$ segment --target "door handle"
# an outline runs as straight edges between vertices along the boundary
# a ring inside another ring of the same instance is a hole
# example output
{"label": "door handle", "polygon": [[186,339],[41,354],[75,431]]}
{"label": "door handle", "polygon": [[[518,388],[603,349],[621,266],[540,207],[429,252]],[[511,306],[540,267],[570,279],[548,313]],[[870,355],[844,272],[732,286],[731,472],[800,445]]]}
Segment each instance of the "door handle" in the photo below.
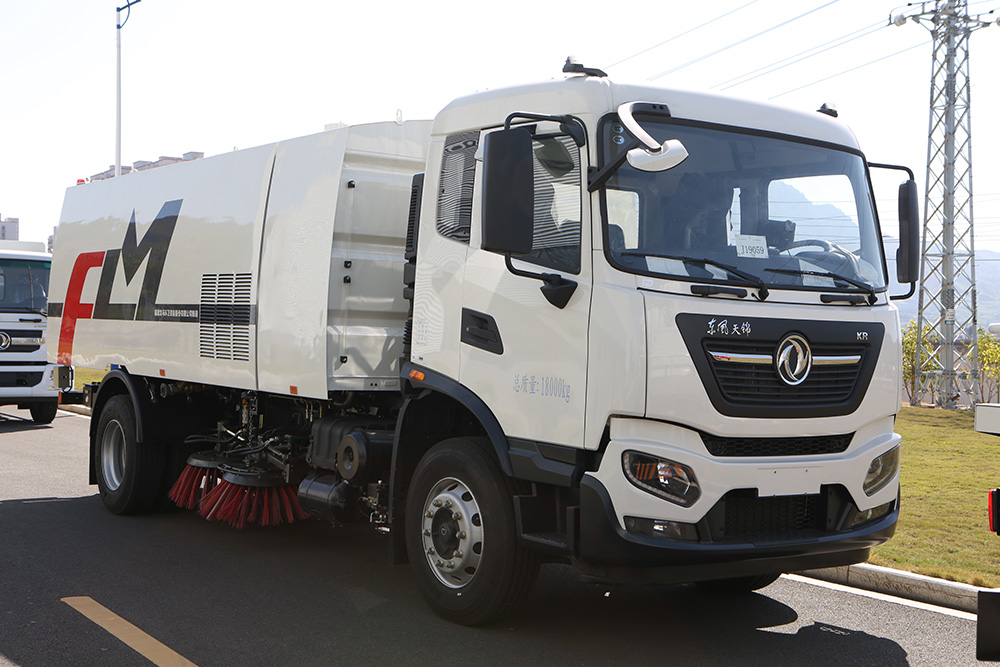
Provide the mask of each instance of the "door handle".
{"label": "door handle", "polygon": [[461,326],[461,342],[480,349],[499,355],[503,355],[503,342],[496,321],[492,316],[463,308]]}

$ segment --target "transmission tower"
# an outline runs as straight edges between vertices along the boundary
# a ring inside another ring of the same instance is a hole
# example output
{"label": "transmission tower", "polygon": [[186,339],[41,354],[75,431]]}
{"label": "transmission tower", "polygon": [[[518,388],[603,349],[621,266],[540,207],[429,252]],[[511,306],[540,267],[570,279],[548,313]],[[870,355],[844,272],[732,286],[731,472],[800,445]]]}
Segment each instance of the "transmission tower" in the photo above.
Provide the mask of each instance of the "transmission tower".
{"label": "transmission tower", "polygon": [[960,405],[972,406],[978,400],[978,358],[973,223],[971,125],[970,115],[969,38],[972,32],[991,23],[968,15],[967,0],[937,0],[909,5],[915,12],[892,19],[898,27],[911,20],[929,29],[933,37],[925,203],[917,326],[917,341],[911,404],[918,405],[927,397],[941,408],[954,409]]}

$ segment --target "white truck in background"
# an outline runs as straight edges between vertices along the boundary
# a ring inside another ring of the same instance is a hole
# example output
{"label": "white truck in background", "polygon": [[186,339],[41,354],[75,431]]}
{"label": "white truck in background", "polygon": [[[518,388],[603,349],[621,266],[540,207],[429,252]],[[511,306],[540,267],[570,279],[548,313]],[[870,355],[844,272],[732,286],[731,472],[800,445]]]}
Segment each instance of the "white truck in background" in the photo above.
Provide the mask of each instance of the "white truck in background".
{"label": "white truck in background", "polygon": [[[867,163],[852,133],[829,113],[806,113],[706,94],[613,83],[599,71],[567,63],[567,79],[479,93],[451,102],[433,121],[359,125],[68,189],[57,234],[50,309],[61,363],[113,370],[91,391],[91,477],[110,512],[148,512],[162,496],[237,526],[317,516],[339,522],[365,520],[391,532],[394,563],[410,562],[421,591],[435,612],[459,623],[478,624],[510,610],[524,597],[542,561],[572,562],[588,580],[616,582],[697,582],[732,590],[759,589],[783,572],[861,562],[893,533],[899,510],[899,437],[892,429],[900,405],[901,327],[893,304]],[[900,187],[899,282],[914,283],[918,264],[916,187],[911,178]]]}
{"label": "white truck in background", "polygon": [[0,405],[12,405],[29,410],[33,421],[39,424],[48,424],[55,418],[62,391],[71,388],[73,383],[72,368],[48,362],[46,349],[47,331],[47,297],[51,259],[43,243],[16,241],[0,241]]}

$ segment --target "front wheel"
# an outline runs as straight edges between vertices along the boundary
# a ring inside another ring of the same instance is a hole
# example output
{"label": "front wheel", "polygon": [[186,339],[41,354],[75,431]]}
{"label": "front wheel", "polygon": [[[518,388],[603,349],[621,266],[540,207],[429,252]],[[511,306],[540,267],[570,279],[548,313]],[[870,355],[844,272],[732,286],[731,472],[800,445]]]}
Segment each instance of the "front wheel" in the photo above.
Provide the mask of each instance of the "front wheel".
{"label": "front wheel", "polygon": [[525,598],[538,572],[538,557],[518,542],[513,507],[515,481],[503,475],[487,441],[479,438],[455,438],[440,443],[427,452],[417,467],[408,491],[405,527],[408,557],[422,594],[436,613],[448,620],[465,625],[479,625],[511,611]]}
{"label": "front wheel", "polygon": [[57,401],[53,400],[40,403],[32,404],[29,409],[33,422],[37,424],[48,424],[52,422],[57,414],[58,406]]}
{"label": "front wheel", "polygon": [[111,512],[117,514],[138,514],[150,510],[159,495],[164,464],[162,449],[148,442],[140,446],[137,440],[136,423],[132,401],[125,395],[117,395],[108,400],[100,415],[93,451],[98,488],[105,507]]}

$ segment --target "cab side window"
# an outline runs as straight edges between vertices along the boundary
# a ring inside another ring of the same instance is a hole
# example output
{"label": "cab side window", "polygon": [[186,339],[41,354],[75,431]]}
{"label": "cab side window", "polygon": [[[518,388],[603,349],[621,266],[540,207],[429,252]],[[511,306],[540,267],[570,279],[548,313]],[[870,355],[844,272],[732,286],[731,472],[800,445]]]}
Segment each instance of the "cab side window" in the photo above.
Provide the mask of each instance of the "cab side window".
{"label": "cab side window", "polygon": [[474,131],[448,136],[445,142],[441,170],[440,187],[438,195],[437,226],[438,232],[448,238],[465,243],[469,243],[472,214],[472,203],[476,163],[475,155],[479,145],[479,131]]}

